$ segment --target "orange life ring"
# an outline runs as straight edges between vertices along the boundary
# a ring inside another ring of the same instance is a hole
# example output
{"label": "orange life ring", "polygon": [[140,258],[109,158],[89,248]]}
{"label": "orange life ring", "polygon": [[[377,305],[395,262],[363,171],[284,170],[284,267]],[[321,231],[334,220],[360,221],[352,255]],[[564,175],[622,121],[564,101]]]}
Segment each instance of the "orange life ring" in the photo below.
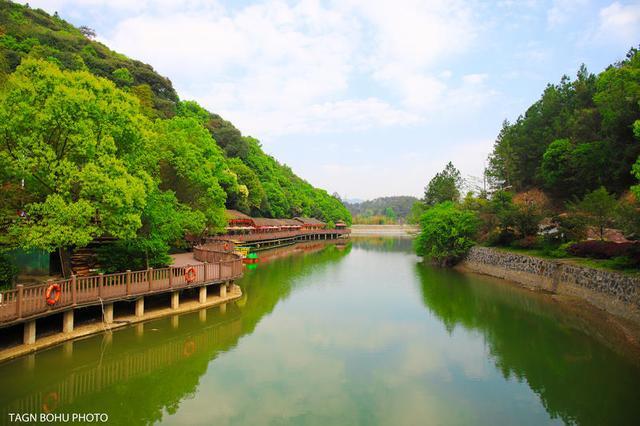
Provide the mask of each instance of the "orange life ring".
{"label": "orange life ring", "polygon": [[194,267],[190,267],[185,270],[185,280],[187,283],[191,283],[195,281],[197,276],[196,271]]}
{"label": "orange life ring", "polygon": [[61,288],[59,284],[52,284],[47,288],[45,296],[46,298],[46,303],[51,306],[55,305],[59,300],[61,295]]}
{"label": "orange life ring", "polygon": [[53,391],[50,391],[43,399],[42,410],[46,413],[50,413],[52,412],[57,408],[59,400],[59,396],[57,392]]}
{"label": "orange life ring", "polygon": [[229,244],[227,243],[224,244],[224,249],[225,251],[229,251]]}
{"label": "orange life ring", "polygon": [[195,341],[193,340],[186,340],[183,346],[183,355],[186,357],[190,357],[195,352],[196,346]]}

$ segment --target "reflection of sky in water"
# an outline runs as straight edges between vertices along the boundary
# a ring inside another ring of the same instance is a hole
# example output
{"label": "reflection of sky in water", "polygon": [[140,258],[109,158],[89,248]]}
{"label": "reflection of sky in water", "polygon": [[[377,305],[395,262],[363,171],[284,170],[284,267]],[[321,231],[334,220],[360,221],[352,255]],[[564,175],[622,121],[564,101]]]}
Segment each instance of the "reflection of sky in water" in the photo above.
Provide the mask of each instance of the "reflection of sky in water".
{"label": "reflection of sky in water", "polygon": [[242,338],[234,350],[223,355],[210,364],[193,398],[183,401],[177,413],[164,419],[167,423],[256,424],[287,423],[336,424],[442,424],[487,422],[537,424],[550,422],[543,405],[525,383],[506,379],[496,370],[480,333],[459,328],[450,334],[439,320],[426,310],[421,300],[419,280],[415,273],[416,258],[405,253],[359,249],[357,243],[347,257],[339,263],[299,278],[294,286],[298,288],[288,299],[281,301],[272,314],[264,317],[253,333]]}

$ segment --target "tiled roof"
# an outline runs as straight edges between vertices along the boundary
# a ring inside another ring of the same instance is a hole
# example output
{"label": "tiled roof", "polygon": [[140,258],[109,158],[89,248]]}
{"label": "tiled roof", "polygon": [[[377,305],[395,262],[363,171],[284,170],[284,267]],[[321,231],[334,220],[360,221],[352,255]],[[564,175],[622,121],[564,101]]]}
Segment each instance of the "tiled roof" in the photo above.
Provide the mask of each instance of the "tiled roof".
{"label": "tiled roof", "polygon": [[302,217],[295,217],[294,219],[306,225],[325,225],[325,223],[319,220],[314,218]]}

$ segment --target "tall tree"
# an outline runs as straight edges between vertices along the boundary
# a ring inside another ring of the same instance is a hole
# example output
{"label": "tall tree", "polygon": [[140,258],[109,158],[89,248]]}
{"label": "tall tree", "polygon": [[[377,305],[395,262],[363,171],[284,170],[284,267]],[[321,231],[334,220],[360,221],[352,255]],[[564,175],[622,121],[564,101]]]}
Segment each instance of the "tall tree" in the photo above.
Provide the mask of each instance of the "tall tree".
{"label": "tall tree", "polygon": [[438,173],[431,180],[425,189],[424,200],[425,204],[431,206],[442,202],[449,201],[457,202],[460,198],[460,191],[463,181],[459,170],[455,168],[451,161],[449,162],[443,171]]}

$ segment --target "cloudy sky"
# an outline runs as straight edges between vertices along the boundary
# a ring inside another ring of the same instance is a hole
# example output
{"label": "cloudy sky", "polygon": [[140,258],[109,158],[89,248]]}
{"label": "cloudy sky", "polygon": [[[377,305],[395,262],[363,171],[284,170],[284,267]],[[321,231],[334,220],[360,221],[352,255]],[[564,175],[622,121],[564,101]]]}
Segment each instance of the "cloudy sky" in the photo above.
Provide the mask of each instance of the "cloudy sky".
{"label": "cloudy sky", "polygon": [[29,0],[31,6],[58,13],[75,25],[87,25],[97,30],[98,39],[115,50],[149,63],[172,81],[182,99],[192,99],[233,122],[242,132],[262,140],[264,149],[313,184],[346,197],[366,199],[386,195],[420,195],[429,179],[450,160],[467,176],[480,176],[494,139],[504,119],[513,120],[538,98],[548,82],[558,82],[563,73],[573,76],[582,62],[594,73],[623,57],[629,47],[640,44],[640,1],[551,0],[506,0],[493,2],[477,0],[343,0],[329,1],[101,0]]}

